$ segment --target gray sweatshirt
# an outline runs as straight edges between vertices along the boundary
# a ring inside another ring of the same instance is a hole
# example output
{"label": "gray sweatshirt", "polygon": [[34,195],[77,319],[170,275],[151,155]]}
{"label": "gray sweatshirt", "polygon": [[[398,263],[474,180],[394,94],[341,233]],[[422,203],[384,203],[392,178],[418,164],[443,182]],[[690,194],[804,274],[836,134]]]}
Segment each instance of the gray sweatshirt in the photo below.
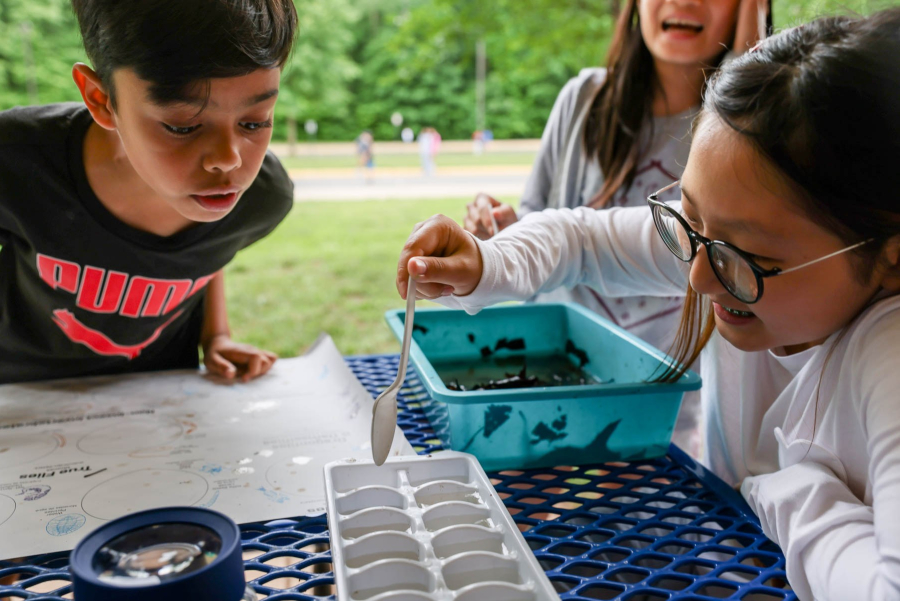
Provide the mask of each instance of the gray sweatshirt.
{"label": "gray sweatshirt", "polygon": [[[583,69],[580,74],[568,82],[557,98],[543,135],[540,149],[520,203],[519,216],[549,208],[573,208],[587,204],[602,187],[604,178],[596,158],[587,159],[583,145],[584,129],[590,107],[606,76],[606,70],[602,68]],[[561,289],[535,298],[540,301],[574,301],[586,306],[664,351],[668,349],[673,339],[683,298],[645,296],[622,298],[607,298],[581,284],[571,289]],[[689,152],[691,122],[699,109],[694,108],[679,114],[653,118],[653,137],[639,163],[635,181],[629,190],[616,192],[609,206],[646,206],[647,196],[681,177]],[[649,137],[649,127],[644,135]]]}

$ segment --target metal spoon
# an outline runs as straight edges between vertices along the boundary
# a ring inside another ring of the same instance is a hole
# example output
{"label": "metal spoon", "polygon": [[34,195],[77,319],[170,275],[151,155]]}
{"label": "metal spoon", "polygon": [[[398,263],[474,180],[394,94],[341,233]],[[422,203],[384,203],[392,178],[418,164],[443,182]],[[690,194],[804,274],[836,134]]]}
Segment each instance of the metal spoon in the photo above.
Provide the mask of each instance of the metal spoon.
{"label": "metal spoon", "polygon": [[397,394],[405,379],[407,369],[409,352],[414,324],[414,319],[416,296],[416,284],[411,276],[408,282],[407,300],[404,330],[399,367],[397,376],[393,383],[376,398],[373,408],[373,417],[371,431],[371,443],[374,463],[379,466],[383,464],[388,456],[391,448],[396,428],[397,416]]}
{"label": "metal spoon", "polygon": [[492,237],[497,235],[500,231],[497,221],[493,213],[493,209],[490,212],[491,223],[493,231],[492,232]]}

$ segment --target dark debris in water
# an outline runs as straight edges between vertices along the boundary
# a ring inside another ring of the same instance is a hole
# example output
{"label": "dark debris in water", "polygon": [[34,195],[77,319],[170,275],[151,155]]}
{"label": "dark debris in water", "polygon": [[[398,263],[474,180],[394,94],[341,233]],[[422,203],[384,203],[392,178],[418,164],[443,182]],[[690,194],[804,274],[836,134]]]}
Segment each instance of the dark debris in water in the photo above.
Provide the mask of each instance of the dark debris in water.
{"label": "dark debris in water", "polygon": [[[473,391],[507,389],[518,389],[553,386],[570,386],[606,383],[590,376],[581,370],[590,361],[586,352],[575,345],[571,340],[567,340],[564,353],[575,356],[579,364],[577,368],[568,360],[563,357],[563,361],[569,367],[550,370],[540,367],[536,370],[540,375],[529,374],[527,363],[523,363],[522,369],[516,373],[505,372],[505,377],[483,381],[461,383],[457,377],[445,381],[448,389],[455,391]],[[479,348],[482,359],[489,361],[499,361],[521,356],[515,354],[495,356],[500,350],[523,351],[527,348],[523,337],[515,338],[502,337],[496,341],[493,348],[488,344]],[[474,344],[476,339],[475,333],[465,334],[470,343]]]}
{"label": "dark debris in water", "polygon": [[[534,388],[538,387],[586,385],[604,382],[587,378],[583,372],[577,375],[569,373],[552,373],[552,381],[548,381],[536,375],[529,374],[526,362],[518,373],[505,372],[505,378],[488,380],[468,387],[462,384],[455,378],[446,382],[448,390],[464,392],[473,391]],[[485,357],[491,355],[490,350],[484,347],[481,354]],[[565,427],[565,417],[560,427]]]}
{"label": "dark debris in water", "polygon": [[579,367],[584,367],[589,361],[587,353],[583,350],[579,348],[570,340],[567,340],[565,349],[567,354],[571,354],[578,358],[580,362]]}
{"label": "dark debris in water", "polygon": [[525,350],[525,342],[523,338],[513,338],[515,339],[500,338],[496,343],[494,350],[495,352],[502,349],[517,350]]}
{"label": "dark debris in water", "polygon": [[451,390],[457,391],[478,390],[490,390],[505,389],[528,388],[544,386],[549,386],[547,382],[535,376],[527,374],[527,364],[521,371],[515,374],[507,373],[505,378],[497,380],[492,379],[469,388],[462,385],[456,380],[449,382],[446,386]]}
{"label": "dark debris in water", "polygon": [[417,324],[413,323],[413,331],[420,331],[423,335],[427,335],[429,329],[424,326]]}

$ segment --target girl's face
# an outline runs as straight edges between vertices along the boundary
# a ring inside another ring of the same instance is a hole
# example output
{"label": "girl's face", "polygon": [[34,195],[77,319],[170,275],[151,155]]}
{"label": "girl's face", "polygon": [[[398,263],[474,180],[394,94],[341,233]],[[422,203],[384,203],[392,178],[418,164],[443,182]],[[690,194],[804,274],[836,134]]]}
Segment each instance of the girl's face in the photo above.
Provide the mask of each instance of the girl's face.
{"label": "girl's face", "polygon": [[733,42],[739,0],[638,0],[638,10],[642,37],[654,59],[658,62],[687,66],[711,65],[716,57]]}
{"label": "girl's face", "polygon": [[[743,137],[714,116],[704,115],[696,131],[682,182],[682,212],[691,227],[707,238],[726,241],[751,254],[761,267],[788,269],[840,250],[849,245],[804,215],[793,199],[795,194],[774,170]],[[858,262],[852,252],[839,255],[790,273],[764,279],[763,297],[753,305],[743,304],[725,290],[711,269],[705,249],[701,248],[691,266],[690,281],[692,288],[712,300],[717,330],[724,338],[743,351],[755,351],[784,347],[793,352],[818,344],[852,320],[878,291],[885,274],[879,268],[865,284],[858,275]],[[750,315],[735,315],[732,311],[745,312]]]}

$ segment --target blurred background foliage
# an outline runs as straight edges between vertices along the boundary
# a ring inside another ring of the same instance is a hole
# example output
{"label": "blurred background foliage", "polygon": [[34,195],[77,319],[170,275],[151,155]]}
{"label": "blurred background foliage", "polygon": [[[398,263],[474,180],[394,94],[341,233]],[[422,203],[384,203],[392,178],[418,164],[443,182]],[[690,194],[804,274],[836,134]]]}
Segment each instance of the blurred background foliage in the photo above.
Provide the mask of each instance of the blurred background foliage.
{"label": "blurred background foliage", "polygon": [[[311,118],[318,123],[317,140],[352,140],[363,128],[372,130],[377,140],[398,139],[400,130],[389,121],[392,114],[400,111],[409,127],[435,126],[445,138],[469,138],[475,128],[475,46],[482,39],[487,49],[486,125],[499,138],[538,138],[560,87],[582,68],[602,64],[614,24],[619,0],[295,0],[301,23],[297,44],[284,76],[275,135],[278,140],[288,135],[287,119],[299,124],[300,141],[308,138],[301,125]],[[69,0],[0,0],[0,110],[17,105],[79,100],[70,72],[73,62],[85,60]],[[895,4],[899,0],[773,0],[776,29],[794,25],[822,14],[845,12],[865,14]]]}

